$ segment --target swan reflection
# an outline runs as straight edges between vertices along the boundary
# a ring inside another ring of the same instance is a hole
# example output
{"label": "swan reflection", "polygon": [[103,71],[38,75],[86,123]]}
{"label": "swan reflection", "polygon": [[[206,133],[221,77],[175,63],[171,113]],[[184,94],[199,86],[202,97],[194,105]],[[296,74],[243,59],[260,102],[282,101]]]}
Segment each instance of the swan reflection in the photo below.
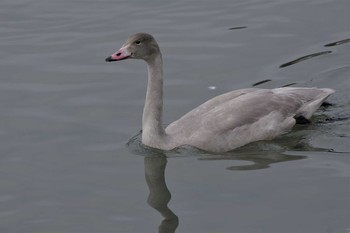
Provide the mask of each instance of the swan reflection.
{"label": "swan reflection", "polygon": [[248,170],[255,170],[269,168],[271,164],[276,163],[297,160],[305,158],[307,156],[290,155],[278,153],[258,153],[246,154],[248,153],[241,154],[237,153],[236,155],[222,156],[209,156],[201,158],[199,159],[202,160],[226,160],[247,161],[253,164],[243,165],[238,165],[226,167],[226,169],[231,170],[239,171]]}
{"label": "swan reflection", "polygon": [[145,172],[145,176],[148,187],[150,192],[147,200],[148,204],[159,212],[164,218],[159,227],[159,233],[170,233],[175,232],[178,225],[178,217],[169,209],[168,204],[171,198],[171,194],[167,187],[165,180],[165,170],[167,162],[166,156],[161,154],[156,155],[148,156],[144,157]]}
{"label": "swan reflection", "polygon": [[[145,175],[146,181],[149,188],[149,195],[147,200],[148,204],[159,212],[164,218],[159,226],[159,233],[174,233],[179,225],[179,221],[178,216],[167,206],[171,198],[171,194],[166,184],[165,175],[165,171],[167,163],[167,156],[162,153],[154,152],[144,157]],[[251,170],[267,168],[270,164],[301,159],[306,157],[304,156],[300,156],[277,154],[269,154],[271,155],[261,154],[242,155],[237,154],[236,156],[210,156],[198,158],[201,160],[241,160],[253,162],[253,165],[231,166],[226,169],[231,170]]]}
{"label": "swan reflection", "polygon": [[[314,148],[307,143],[302,141],[300,135],[293,135],[287,140],[281,141],[275,140],[274,143],[261,142],[253,143],[249,145],[233,151],[229,153],[219,154],[209,154],[191,147],[182,147],[172,151],[163,151],[143,146],[141,142],[139,134],[131,139],[128,144],[129,149],[134,153],[144,156],[145,177],[149,190],[149,195],[147,201],[149,205],[160,213],[164,218],[159,226],[159,233],[171,233],[175,232],[179,224],[179,217],[167,206],[171,199],[171,194],[166,184],[165,175],[165,171],[167,163],[167,159],[174,159],[177,157],[191,157],[202,161],[225,160],[223,168],[232,171],[255,170],[268,168],[272,164],[303,159],[307,156],[289,154],[288,151],[329,151],[329,149]],[[245,165],[241,165],[236,161],[244,161],[252,164]],[[225,165],[230,162],[230,166]]]}

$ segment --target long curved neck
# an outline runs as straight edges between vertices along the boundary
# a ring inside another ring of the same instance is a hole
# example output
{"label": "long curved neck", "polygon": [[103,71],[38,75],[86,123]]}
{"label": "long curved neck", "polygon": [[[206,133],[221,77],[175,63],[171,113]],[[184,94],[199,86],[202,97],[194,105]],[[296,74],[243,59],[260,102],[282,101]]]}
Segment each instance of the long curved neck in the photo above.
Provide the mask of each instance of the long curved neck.
{"label": "long curved neck", "polygon": [[161,53],[159,52],[154,58],[146,61],[148,66],[148,83],[145,104],[143,113],[142,126],[143,133],[142,134],[142,140],[143,144],[153,147],[160,148],[163,143],[165,136],[165,132],[162,123],[163,97],[163,66]]}

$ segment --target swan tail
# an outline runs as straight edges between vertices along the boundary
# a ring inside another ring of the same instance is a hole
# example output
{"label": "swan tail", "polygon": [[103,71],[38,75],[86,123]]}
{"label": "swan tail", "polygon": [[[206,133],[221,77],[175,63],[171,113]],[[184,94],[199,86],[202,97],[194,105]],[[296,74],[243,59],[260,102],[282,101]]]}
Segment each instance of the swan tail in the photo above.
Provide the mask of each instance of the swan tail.
{"label": "swan tail", "polygon": [[295,117],[296,118],[304,117],[306,120],[310,120],[311,117],[322,104],[331,94],[335,92],[333,89],[326,88],[322,88],[320,89],[316,89],[319,91],[317,95],[310,101],[305,103],[298,111]]}

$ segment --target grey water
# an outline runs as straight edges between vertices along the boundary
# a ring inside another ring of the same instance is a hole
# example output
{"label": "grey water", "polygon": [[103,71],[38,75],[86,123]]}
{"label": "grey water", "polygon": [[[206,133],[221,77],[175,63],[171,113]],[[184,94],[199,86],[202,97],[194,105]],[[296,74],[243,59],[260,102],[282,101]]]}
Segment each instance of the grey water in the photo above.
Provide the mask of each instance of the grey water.
{"label": "grey water", "polygon": [[[350,8],[348,0],[241,0],[117,1],[1,0],[0,6],[0,232],[7,233],[140,233],[163,232],[204,233],[344,233],[350,231],[350,147],[349,143],[350,89]],[[255,86],[265,88],[286,86],[331,87],[337,92],[328,99],[329,106],[322,106],[312,119],[313,124],[297,126],[289,133],[273,141],[254,143],[226,154],[214,155],[186,147],[166,153],[140,146],[139,134],[147,77],[146,67],[142,61],[123,61],[111,64],[105,63],[104,59],[119,48],[128,36],[138,32],[147,32],[154,35],[161,47],[165,68],[165,104],[164,121],[168,124],[207,99],[230,90]]]}

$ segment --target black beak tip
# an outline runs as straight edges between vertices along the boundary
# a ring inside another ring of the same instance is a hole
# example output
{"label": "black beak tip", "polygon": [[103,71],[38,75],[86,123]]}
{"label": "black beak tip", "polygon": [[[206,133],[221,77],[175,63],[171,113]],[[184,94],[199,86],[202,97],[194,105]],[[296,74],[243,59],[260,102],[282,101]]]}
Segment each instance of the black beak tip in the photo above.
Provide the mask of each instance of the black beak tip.
{"label": "black beak tip", "polygon": [[106,58],[105,61],[106,62],[110,62],[114,61],[111,56],[110,56]]}

